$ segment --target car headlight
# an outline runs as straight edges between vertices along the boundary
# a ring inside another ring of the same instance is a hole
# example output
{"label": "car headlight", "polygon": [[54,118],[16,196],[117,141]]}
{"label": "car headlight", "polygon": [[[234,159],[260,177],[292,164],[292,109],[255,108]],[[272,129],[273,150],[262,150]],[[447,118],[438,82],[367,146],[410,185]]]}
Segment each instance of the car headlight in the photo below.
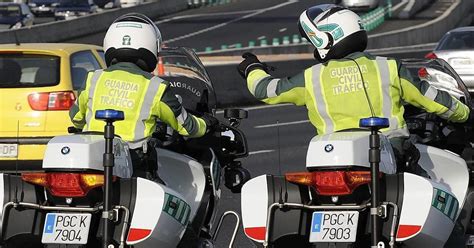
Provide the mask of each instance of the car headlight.
{"label": "car headlight", "polygon": [[17,29],[22,27],[22,23],[20,22],[18,22],[12,26],[11,25],[11,29]]}
{"label": "car headlight", "polygon": [[68,16],[68,13],[66,12],[61,11],[59,12],[55,12],[55,16],[64,16],[62,17],[67,16]]}
{"label": "car headlight", "polygon": [[37,6],[36,3],[28,3],[28,6],[32,7],[36,7]]}

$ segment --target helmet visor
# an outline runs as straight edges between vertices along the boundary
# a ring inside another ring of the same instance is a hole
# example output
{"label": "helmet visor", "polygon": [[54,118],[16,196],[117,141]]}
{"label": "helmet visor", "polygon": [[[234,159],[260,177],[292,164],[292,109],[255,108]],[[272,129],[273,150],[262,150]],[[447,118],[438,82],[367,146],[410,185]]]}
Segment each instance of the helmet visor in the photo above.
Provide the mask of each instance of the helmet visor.
{"label": "helmet visor", "polygon": [[[313,21],[317,22],[320,20],[324,19],[337,12],[344,9],[343,7],[332,4],[320,4],[322,5],[317,5],[310,8],[306,11],[308,18]],[[327,13],[316,20],[317,17],[321,14],[327,11]]]}

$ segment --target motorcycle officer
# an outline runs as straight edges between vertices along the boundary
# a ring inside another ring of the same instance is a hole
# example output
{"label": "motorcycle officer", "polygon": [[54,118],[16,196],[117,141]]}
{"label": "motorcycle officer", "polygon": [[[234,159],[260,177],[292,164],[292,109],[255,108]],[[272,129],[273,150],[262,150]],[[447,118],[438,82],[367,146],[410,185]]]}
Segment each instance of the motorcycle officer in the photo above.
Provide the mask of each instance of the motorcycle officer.
{"label": "motorcycle officer", "polygon": [[269,75],[267,66],[251,53],[242,54],[244,59],[238,66],[239,73],[246,79],[249,91],[258,99],[268,104],[291,103],[299,106],[306,105],[310,121],[315,127],[319,135],[347,129],[358,128],[360,118],[375,116],[389,118],[390,127],[382,130],[390,140],[396,156],[399,169],[420,174],[425,174],[417,164],[419,152],[408,138],[409,133],[403,116],[404,112],[403,101],[453,122],[465,122],[469,116],[469,108],[446,92],[436,89],[427,82],[412,78],[406,69],[396,59],[374,56],[364,51],[367,45],[368,36],[362,26],[360,17],[354,12],[334,4],[324,4],[311,7],[301,14],[298,23],[301,35],[315,46],[314,55],[319,63],[294,76],[286,78],[275,78]]}
{"label": "motorcycle officer", "polygon": [[126,119],[115,124],[115,132],[129,144],[135,176],[145,177],[157,180],[157,164],[156,151],[149,142],[158,120],[166,123],[180,134],[184,136],[195,137],[202,137],[207,130],[216,124],[217,120],[211,116],[204,116],[200,118],[188,113],[175,96],[168,89],[169,83],[149,73],[155,69],[162,42],[161,34],[157,26],[146,16],[138,13],[130,13],[122,16],[115,20],[108,29],[104,39],[105,60],[108,68],[88,73],[84,88],[80,93],[74,105],[70,110],[70,117],[75,127],[89,131],[103,131],[103,122],[94,119],[95,110],[108,109],[122,110]]}

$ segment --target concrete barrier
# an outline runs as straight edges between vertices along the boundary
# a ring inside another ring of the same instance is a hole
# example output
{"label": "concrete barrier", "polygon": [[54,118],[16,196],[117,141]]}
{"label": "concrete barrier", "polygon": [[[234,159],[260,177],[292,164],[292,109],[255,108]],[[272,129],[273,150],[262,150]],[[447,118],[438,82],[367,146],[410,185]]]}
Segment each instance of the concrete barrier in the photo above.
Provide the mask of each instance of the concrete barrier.
{"label": "concrete barrier", "polygon": [[17,40],[20,42],[58,42],[86,35],[105,31],[112,22],[118,17],[126,13],[135,12],[141,13],[154,18],[189,8],[187,0],[156,0],[155,2],[147,3],[141,5],[128,8],[122,8],[86,16],[71,20],[54,22],[35,25],[30,28],[23,28],[16,30],[9,30],[0,32],[0,43],[13,43]]}
{"label": "concrete barrier", "polygon": [[[368,49],[373,49],[399,47],[421,44],[426,44],[436,42],[448,31],[460,25],[469,25],[473,19],[472,14],[474,7],[474,1],[470,0],[455,0],[455,3],[444,13],[438,17],[425,23],[403,29],[369,35]],[[204,52],[197,53],[202,56],[235,56],[240,55],[244,52],[248,51],[257,54],[274,54],[313,53],[314,47],[308,43],[302,43],[300,44],[282,45],[274,46],[268,45],[264,47],[246,47],[238,49],[216,50]]]}
{"label": "concrete barrier", "polygon": [[472,18],[472,10],[474,5],[474,1],[470,0],[456,0],[443,14],[436,18],[423,24],[394,31],[369,35],[369,41],[368,48],[375,48],[392,47],[436,42],[448,31],[460,25],[465,25],[471,22]]}

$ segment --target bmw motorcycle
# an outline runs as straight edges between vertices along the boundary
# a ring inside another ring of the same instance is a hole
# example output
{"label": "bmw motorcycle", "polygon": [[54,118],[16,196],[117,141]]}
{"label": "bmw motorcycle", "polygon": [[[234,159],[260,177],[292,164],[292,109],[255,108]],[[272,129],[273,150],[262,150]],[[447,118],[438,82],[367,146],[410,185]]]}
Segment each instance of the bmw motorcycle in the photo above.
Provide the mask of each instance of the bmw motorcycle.
{"label": "bmw motorcycle", "polygon": [[[215,228],[221,190],[221,180],[234,192],[239,192],[242,185],[250,176],[237,159],[248,156],[245,136],[237,127],[240,120],[247,116],[244,110],[225,110],[225,116],[230,123],[221,122],[213,131],[198,139],[186,139],[172,132],[166,126],[160,125],[154,135],[158,145],[147,149],[156,149],[157,153],[159,181],[155,181],[140,177],[132,177],[132,166],[128,145],[114,134],[113,123],[124,119],[123,112],[112,110],[104,110],[95,112],[95,117],[105,121],[104,133],[90,132],[79,132],[69,135],[53,137],[47,145],[41,172],[26,172],[19,174],[0,174],[0,247],[15,247],[179,247],[212,247],[219,227]],[[192,50],[184,48],[167,48],[160,54],[160,77],[170,82],[171,90],[180,97],[183,105],[188,111],[197,115],[214,113],[216,102],[213,86],[202,64]]]}
{"label": "bmw motorcycle", "polygon": [[[247,237],[260,247],[433,247],[464,247],[468,244],[472,245],[473,221],[472,214],[474,201],[472,185],[472,169],[466,164],[466,160],[472,160],[472,155],[468,159],[466,154],[472,154],[472,128],[467,125],[449,123],[435,116],[407,106],[405,118],[413,139],[417,140],[416,146],[420,153],[419,165],[428,175],[421,175],[397,169],[393,150],[387,138],[376,130],[388,126],[386,120],[378,118],[361,119],[361,130],[351,130],[316,136],[311,140],[307,151],[305,172],[288,173],[283,176],[271,175],[264,175],[251,179],[242,188],[241,206],[244,231]],[[453,86],[451,81],[447,84],[436,87],[445,87],[458,94],[452,94],[465,103],[472,102],[469,93],[461,81]]]}

